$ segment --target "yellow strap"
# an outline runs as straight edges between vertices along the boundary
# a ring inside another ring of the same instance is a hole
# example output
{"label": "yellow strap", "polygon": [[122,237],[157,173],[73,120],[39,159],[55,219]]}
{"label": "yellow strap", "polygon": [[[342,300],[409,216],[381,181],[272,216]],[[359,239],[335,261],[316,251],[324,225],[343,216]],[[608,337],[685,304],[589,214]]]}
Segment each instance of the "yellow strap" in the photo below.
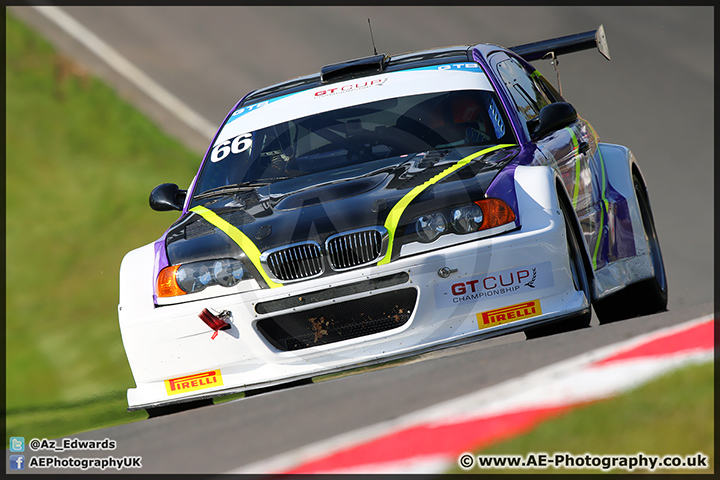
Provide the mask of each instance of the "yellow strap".
{"label": "yellow strap", "polygon": [[268,277],[260,262],[260,257],[261,253],[255,245],[244,233],[209,209],[203,206],[197,206],[189,210],[200,215],[210,223],[218,228],[230,237],[244,252],[259,272],[270,288],[282,287],[283,285],[275,282]]}
{"label": "yellow strap", "polygon": [[379,261],[377,265],[381,265],[389,263],[391,258],[393,248],[394,238],[398,224],[403,213],[409,203],[428,187],[436,183],[466,165],[475,158],[493,151],[512,146],[514,144],[502,144],[485,149],[472,154],[462,159],[455,164],[449,167],[422,184],[411,189],[390,211],[384,225],[388,231],[389,237],[388,247],[386,255]]}
{"label": "yellow strap", "polygon": [[[581,167],[580,162],[577,156],[575,158],[575,179],[573,197],[572,202],[574,210],[576,207],[577,209],[577,205],[579,194],[580,179]],[[574,151],[579,152],[579,144],[576,135],[574,131],[571,127],[567,127],[567,129],[571,135],[573,146]]]}

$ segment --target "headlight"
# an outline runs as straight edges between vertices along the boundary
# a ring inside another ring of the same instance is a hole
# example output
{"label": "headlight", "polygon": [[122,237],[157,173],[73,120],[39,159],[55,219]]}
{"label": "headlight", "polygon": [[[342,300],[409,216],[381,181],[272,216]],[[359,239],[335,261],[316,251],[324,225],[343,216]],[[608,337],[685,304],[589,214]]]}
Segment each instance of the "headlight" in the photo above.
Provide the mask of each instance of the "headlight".
{"label": "headlight", "polygon": [[476,202],[475,203],[483,209],[484,220],[479,229],[482,230],[496,227],[516,221],[516,215],[507,203],[497,198],[488,198]]}
{"label": "headlight", "polygon": [[[419,240],[425,243],[432,242],[445,233],[453,233],[462,235],[490,229],[515,222],[516,216],[508,204],[502,200],[495,198],[488,198],[471,203],[421,215],[414,220],[414,228]],[[449,223],[446,218],[450,219]]]}
{"label": "headlight", "polygon": [[427,242],[431,242],[438,238],[439,236],[447,231],[447,221],[442,213],[433,213],[421,216],[416,221],[416,230],[421,240]]}
{"label": "headlight", "polygon": [[239,261],[225,259],[223,260],[217,260],[213,265],[213,277],[220,286],[229,287],[236,285],[243,277],[244,273],[244,267]]}
{"label": "headlight", "polygon": [[175,275],[178,286],[184,291],[188,293],[193,293],[201,291],[213,280],[208,265],[204,264],[191,264],[181,265]]}
{"label": "headlight", "polygon": [[169,297],[199,292],[210,286],[232,287],[241,281],[246,273],[240,261],[232,259],[221,259],[170,266],[162,270],[158,276],[157,285],[157,293],[159,297]]}
{"label": "headlight", "polygon": [[457,233],[468,233],[477,231],[482,223],[483,219],[483,212],[479,205],[475,204],[459,207],[452,209],[452,226]]}

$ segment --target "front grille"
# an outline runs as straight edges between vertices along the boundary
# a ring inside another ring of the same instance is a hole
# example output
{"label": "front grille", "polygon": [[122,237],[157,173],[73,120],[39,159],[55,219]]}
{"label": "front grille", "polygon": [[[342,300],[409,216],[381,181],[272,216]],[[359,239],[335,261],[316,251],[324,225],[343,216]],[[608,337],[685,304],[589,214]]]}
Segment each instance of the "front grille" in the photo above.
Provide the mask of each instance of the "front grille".
{"label": "front grille", "polygon": [[276,279],[283,281],[288,281],[299,280],[316,276],[323,272],[323,266],[321,250],[320,246],[314,242],[307,242],[305,243],[292,245],[281,249],[267,252],[261,256],[261,260],[269,269]]}
{"label": "front grille", "polygon": [[339,303],[332,304],[317,308],[262,319],[257,322],[258,329],[271,345],[282,351],[292,351],[341,341],[382,332],[401,327],[410,319],[417,300],[417,290],[413,288],[406,288]]}
{"label": "front grille", "polygon": [[341,270],[358,266],[370,263],[376,260],[383,254],[386,247],[387,240],[387,232],[383,227],[374,228],[355,231],[341,234],[330,237],[326,243],[326,248],[330,265],[335,270]]}

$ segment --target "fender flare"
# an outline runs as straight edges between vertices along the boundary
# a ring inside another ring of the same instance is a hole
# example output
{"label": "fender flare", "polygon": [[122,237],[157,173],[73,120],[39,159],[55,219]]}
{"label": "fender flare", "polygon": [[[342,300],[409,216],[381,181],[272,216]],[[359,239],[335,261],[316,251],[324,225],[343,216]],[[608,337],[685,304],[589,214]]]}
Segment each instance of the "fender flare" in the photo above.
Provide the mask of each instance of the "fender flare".
{"label": "fender flare", "polygon": [[651,249],[645,238],[639,203],[635,193],[633,182],[633,176],[638,177],[647,195],[646,183],[636,159],[632,152],[625,146],[602,143],[598,145],[605,166],[608,185],[625,198],[628,203],[636,255],[646,254]]}
{"label": "fender flare", "polygon": [[518,207],[521,226],[533,228],[533,223],[537,222],[540,215],[550,215],[553,221],[559,222],[564,221],[561,209],[565,208],[571,215],[574,221],[570,226],[579,242],[585,268],[591,287],[591,293],[595,291],[594,286],[595,277],[588,246],[584,238],[579,220],[565,189],[562,180],[557,172],[549,166],[517,166],[515,173],[516,192],[518,203]]}

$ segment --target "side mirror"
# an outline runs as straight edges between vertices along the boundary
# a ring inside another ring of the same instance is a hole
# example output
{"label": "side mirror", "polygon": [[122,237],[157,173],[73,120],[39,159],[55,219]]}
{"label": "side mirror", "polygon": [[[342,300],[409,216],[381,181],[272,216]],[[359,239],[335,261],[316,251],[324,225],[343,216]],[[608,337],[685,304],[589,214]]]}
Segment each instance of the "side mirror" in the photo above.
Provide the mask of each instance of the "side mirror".
{"label": "side mirror", "polygon": [[180,190],[176,184],[166,183],[153,188],[149,198],[149,204],[152,209],[157,211],[182,210],[187,194],[187,190]]}
{"label": "side mirror", "polygon": [[568,126],[577,120],[578,116],[576,110],[571,104],[563,102],[557,102],[545,106],[541,110],[538,116],[528,121],[527,124],[529,132],[533,141],[537,140],[552,132]]}

